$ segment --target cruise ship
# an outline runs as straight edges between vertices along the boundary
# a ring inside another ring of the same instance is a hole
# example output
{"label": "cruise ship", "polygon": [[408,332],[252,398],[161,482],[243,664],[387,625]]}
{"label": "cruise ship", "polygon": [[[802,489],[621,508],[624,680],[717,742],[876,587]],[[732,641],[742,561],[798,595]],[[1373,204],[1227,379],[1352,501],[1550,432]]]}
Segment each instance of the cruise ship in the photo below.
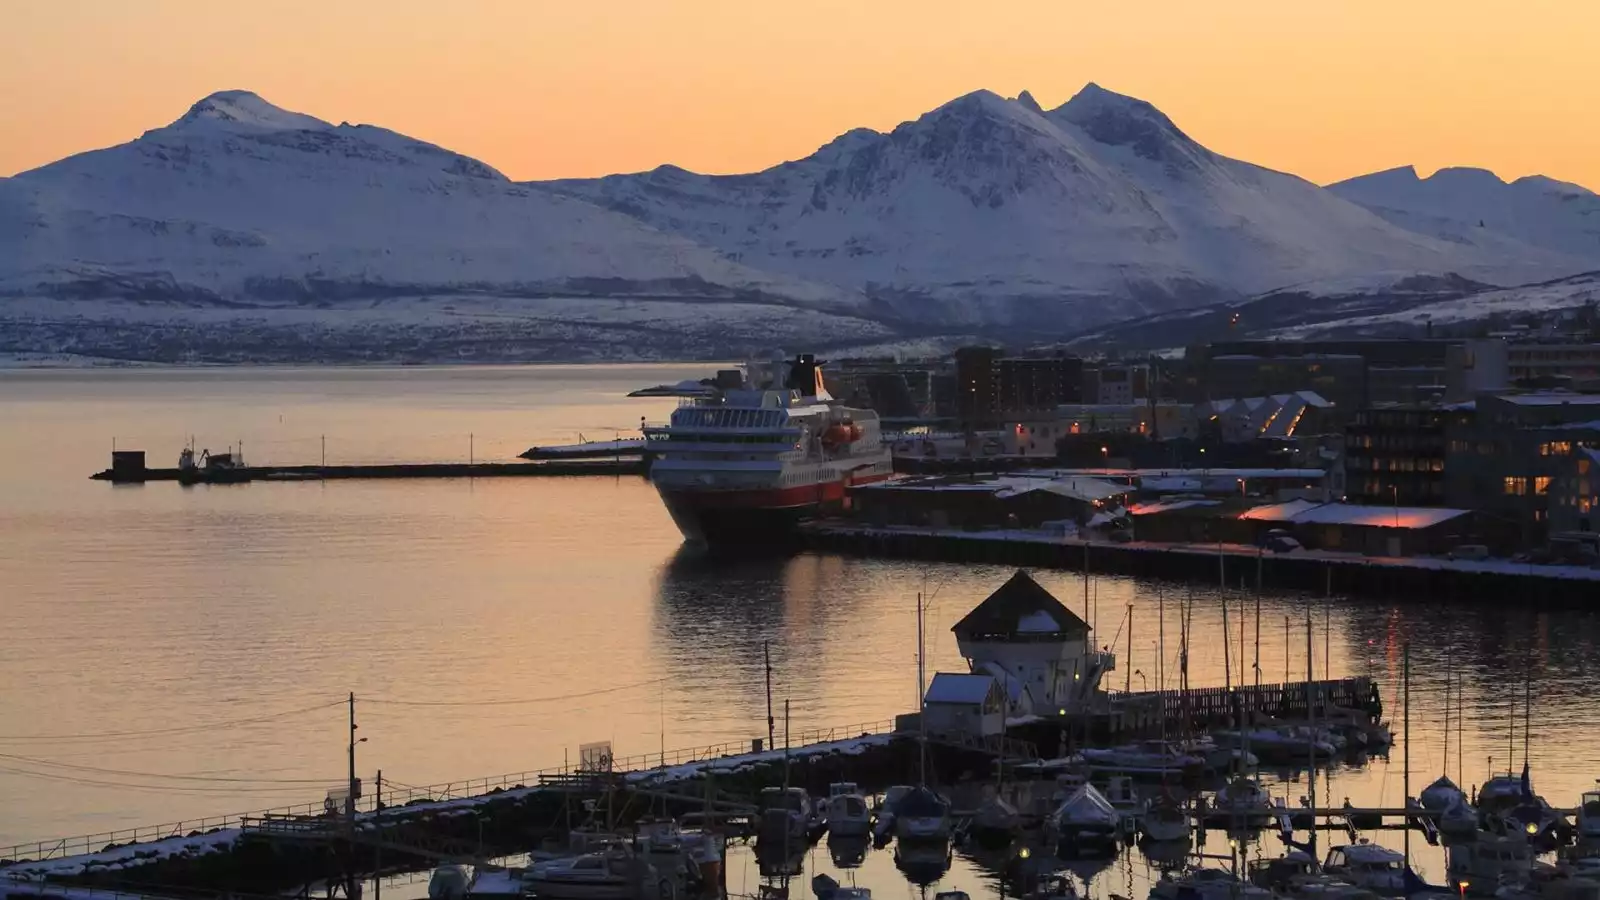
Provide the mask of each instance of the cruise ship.
{"label": "cruise ship", "polygon": [[707,395],[685,399],[666,425],[644,427],[647,450],[654,458],[649,474],[674,520],[688,541],[702,545],[757,544],[778,541],[792,534],[799,519],[845,505],[848,487],[886,479],[893,475],[891,449],[882,441],[876,412],[845,407],[827,393],[820,364],[808,353],[790,360],[748,362],[743,370],[721,371]]}

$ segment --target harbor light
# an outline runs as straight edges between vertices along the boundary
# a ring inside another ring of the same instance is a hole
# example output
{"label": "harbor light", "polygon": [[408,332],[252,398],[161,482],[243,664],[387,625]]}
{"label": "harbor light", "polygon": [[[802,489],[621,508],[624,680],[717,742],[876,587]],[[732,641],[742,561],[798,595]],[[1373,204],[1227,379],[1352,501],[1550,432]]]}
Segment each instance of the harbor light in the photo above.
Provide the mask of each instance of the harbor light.
{"label": "harbor light", "polygon": [[1537,835],[1539,829],[1537,823],[1530,822],[1526,824],[1525,829],[1526,833],[1530,836]]}
{"label": "harbor light", "polygon": [[1025,846],[1020,849],[1018,854],[1019,858],[1025,860],[1031,857],[1031,849]]}

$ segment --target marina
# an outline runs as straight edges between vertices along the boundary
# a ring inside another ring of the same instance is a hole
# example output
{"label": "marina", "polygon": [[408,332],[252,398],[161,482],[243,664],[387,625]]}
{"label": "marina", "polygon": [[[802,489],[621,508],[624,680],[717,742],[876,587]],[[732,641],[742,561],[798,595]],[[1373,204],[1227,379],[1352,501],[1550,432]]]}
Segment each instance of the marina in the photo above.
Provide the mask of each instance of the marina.
{"label": "marina", "polygon": [[[571,830],[604,818],[631,843],[668,814],[690,835],[709,823],[725,838],[718,891],[732,898],[805,888],[813,874],[889,896],[907,879],[943,893],[1034,895],[1060,874],[1079,897],[1144,896],[1193,868],[1248,873],[1286,858],[1280,835],[1315,845],[1318,871],[1333,847],[1386,847],[1453,894],[1450,865],[1516,867],[1492,841],[1457,852],[1461,807],[1419,792],[1447,766],[1466,799],[1516,785],[1527,758],[1550,821],[1581,835],[1587,772],[1583,619],[1568,612],[1463,607],[1447,622],[1324,567],[1287,578],[1292,567],[1326,559],[1224,546],[1220,583],[1217,548],[1193,547],[1193,573],[1170,575],[1132,555],[1138,546],[1093,543],[1087,573],[1072,561],[1083,545],[1058,538],[1057,559],[854,550],[817,544],[797,555],[713,561],[679,549],[682,538],[645,479],[493,479],[488,481],[349,479],[315,493],[338,515],[363,521],[353,556],[328,555],[289,530],[253,522],[197,533],[190,520],[244,503],[245,491],[157,492],[138,499],[142,546],[160,560],[147,577],[117,578],[139,601],[107,612],[104,627],[125,631],[177,584],[228,564],[257,567],[237,588],[205,594],[230,619],[271,610],[268,572],[293,571],[335,636],[374,627],[419,659],[371,654],[370,640],[334,639],[307,657],[302,629],[272,647],[280,666],[315,688],[236,713],[208,697],[213,685],[238,693],[245,682],[227,674],[275,624],[242,632],[225,654],[197,641],[193,672],[162,678],[160,690],[97,680],[97,691],[139,698],[128,710],[97,700],[49,727],[36,698],[8,696],[7,720],[37,723],[0,739],[1,767],[36,823],[125,796],[124,830],[54,827],[7,832],[13,894],[68,897],[73,890],[156,897],[350,890],[420,898],[464,871],[467,890],[483,896],[562,891],[547,860],[574,859]],[[812,842],[821,812],[800,818],[805,840],[759,841],[761,789],[787,786],[822,811],[850,785],[869,816]],[[342,701],[324,711],[232,727],[228,722],[315,706],[353,686],[361,738],[353,839],[330,760],[343,764]],[[933,848],[891,825],[872,849],[886,795],[919,783],[949,804],[927,829]],[[966,620],[1018,576],[1019,564],[1057,606],[1021,611],[1003,627]],[[388,606],[436,603],[435,597],[463,598],[448,642],[395,624]],[[248,507],[328,533],[316,506],[287,489],[249,492]],[[1002,631],[1033,652],[1048,642],[1059,680],[1044,688],[1020,657],[983,651]],[[531,555],[590,575],[529,596],[520,576]],[[1514,716],[1504,706],[1507,665],[1537,657],[1531,727],[1520,674]],[[609,735],[621,754],[606,770],[585,768],[572,735]],[[455,586],[504,576],[503,604],[485,607]],[[1061,845],[1100,820],[1115,838],[1088,855]],[[448,782],[450,776],[567,757],[547,770]],[[299,808],[261,802],[250,815],[213,816],[251,796],[311,800]],[[354,654],[370,677],[331,667],[323,653]],[[593,672],[581,685],[543,685],[550,670]],[[1539,854],[1540,864],[1578,866],[1570,844]],[[1152,835],[1187,835],[1186,852],[1143,840],[1145,816]],[[71,502],[127,506],[131,492],[100,492]],[[379,522],[405,521],[421,507],[433,515],[403,534]],[[1444,672],[1472,670],[1441,707]],[[60,552],[13,529],[24,555]],[[906,652],[926,618],[922,667]],[[630,673],[592,665],[595,657],[637,662]],[[83,754],[119,743],[127,748],[116,762]],[[1250,791],[1226,767],[1249,759]],[[37,586],[14,557],[5,576]],[[201,730],[240,736],[217,749]],[[952,531],[962,541],[1029,545]],[[1415,655],[1409,701],[1402,656]],[[463,553],[472,568],[437,563]],[[1053,815],[1083,787],[1068,817]],[[868,826],[863,850],[847,838]],[[408,452],[444,456],[423,442]],[[71,660],[72,641],[50,644]],[[579,434],[578,421],[548,433]],[[324,584],[330,561],[344,574]]]}

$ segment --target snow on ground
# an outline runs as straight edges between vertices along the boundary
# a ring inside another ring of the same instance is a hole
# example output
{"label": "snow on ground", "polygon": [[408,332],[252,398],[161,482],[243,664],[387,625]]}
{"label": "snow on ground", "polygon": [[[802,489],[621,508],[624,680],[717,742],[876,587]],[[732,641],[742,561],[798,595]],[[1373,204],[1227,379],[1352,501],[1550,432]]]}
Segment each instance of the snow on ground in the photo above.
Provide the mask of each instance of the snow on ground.
{"label": "snow on ground", "polygon": [[1552,283],[1487,291],[1466,297],[1412,307],[1397,312],[1321,322],[1282,329],[1269,333],[1266,337],[1288,340],[1317,338],[1336,330],[1343,332],[1381,329],[1399,326],[1425,327],[1431,322],[1434,326],[1458,324],[1486,319],[1496,315],[1549,314],[1600,302],[1600,273],[1591,273]]}
{"label": "snow on ground", "polygon": [[780,341],[822,350],[892,334],[884,325],[859,318],[771,302],[664,298],[523,297],[473,293],[438,294],[315,303],[240,304],[229,307],[101,299],[71,300],[32,296],[0,301],[0,349],[27,348],[31,355],[111,357],[166,362],[364,362],[401,361],[456,362],[579,361],[610,358],[672,359],[738,356]]}
{"label": "snow on ground", "polygon": [[[1298,559],[1310,559],[1342,564],[1457,571],[1461,572],[1570,579],[1600,582],[1600,569],[1579,566],[1530,564],[1501,559],[1465,560],[1428,557],[1379,557],[1347,552],[1302,549],[1283,554]],[[863,526],[836,524],[812,526],[821,533],[847,535],[851,534],[887,536],[910,534],[937,536],[950,539],[1047,544],[1075,547],[1097,544],[1105,546],[1109,541],[1094,541],[1036,529],[997,529],[973,532],[920,526]],[[1114,544],[1119,549],[1214,555],[1221,554],[1256,556],[1261,549],[1251,545],[1166,543],[1134,540]]]}

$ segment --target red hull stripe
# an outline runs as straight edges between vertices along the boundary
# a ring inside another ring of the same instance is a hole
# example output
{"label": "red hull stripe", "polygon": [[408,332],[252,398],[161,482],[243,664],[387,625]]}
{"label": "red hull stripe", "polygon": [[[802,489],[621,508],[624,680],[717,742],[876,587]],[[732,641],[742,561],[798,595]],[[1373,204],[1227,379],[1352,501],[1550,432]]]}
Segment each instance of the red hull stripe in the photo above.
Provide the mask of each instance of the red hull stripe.
{"label": "red hull stripe", "polygon": [[[791,487],[745,490],[716,490],[700,489],[678,490],[663,488],[662,493],[668,495],[674,503],[687,508],[726,509],[790,509],[843,501],[846,492],[845,484],[839,480]],[[849,484],[853,486],[884,480],[892,476],[887,474],[852,477]]]}

